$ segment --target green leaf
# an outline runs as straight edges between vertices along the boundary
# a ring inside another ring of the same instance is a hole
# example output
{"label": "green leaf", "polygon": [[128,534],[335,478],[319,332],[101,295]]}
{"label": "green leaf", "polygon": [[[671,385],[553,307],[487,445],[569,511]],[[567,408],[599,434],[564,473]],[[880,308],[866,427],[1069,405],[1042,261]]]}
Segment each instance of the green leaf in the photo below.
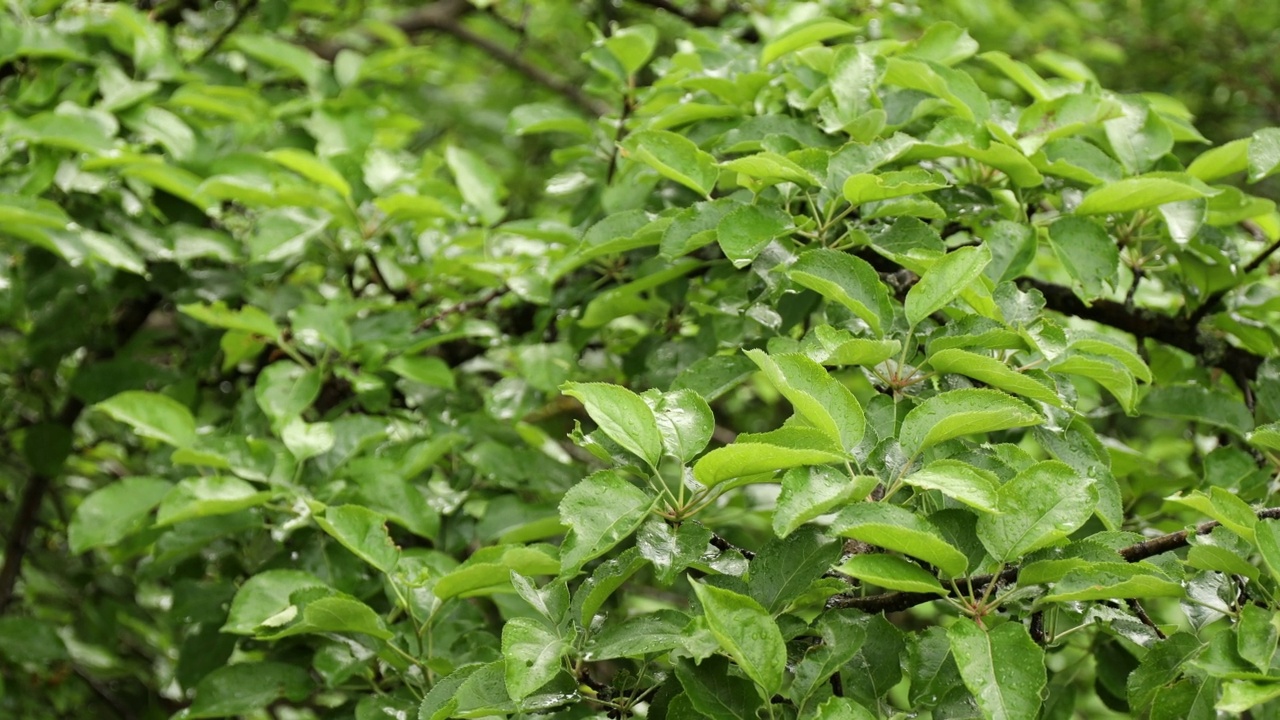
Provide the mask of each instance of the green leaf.
{"label": "green leaf", "polygon": [[981,277],[983,270],[991,260],[990,250],[984,245],[976,247],[960,248],[949,253],[934,264],[908,292],[904,304],[908,321],[914,326],[926,317],[945,306]]}
{"label": "green leaf", "polygon": [[783,56],[806,46],[834,38],[852,34],[857,31],[857,27],[833,18],[818,17],[796,23],[768,42],[761,51],[760,66],[765,66]]}
{"label": "green leaf", "polygon": [[171,488],[162,500],[157,513],[156,527],[160,527],[204,517],[228,514],[267,503],[275,493],[271,491],[260,491],[246,481],[232,477],[211,476],[185,479]]}
{"label": "green leaf", "polygon": [[963,389],[943,393],[928,399],[906,414],[899,433],[899,441],[907,455],[914,455],[938,443],[957,437],[1040,424],[1044,419],[1022,402],[997,390],[979,389]]}
{"label": "green leaf", "polygon": [[843,196],[853,205],[857,206],[869,202],[906,196],[947,187],[948,183],[941,173],[928,171],[918,168],[912,168],[907,170],[868,174],[859,174],[851,176],[843,183]]}
{"label": "green leaf", "polygon": [[1254,509],[1248,504],[1230,491],[1220,487],[1210,487],[1208,495],[1200,491],[1191,492],[1185,496],[1178,494],[1166,498],[1166,500],[1186,506],[1217,521],[1233,532],[1250,542],[1256,542],[1255,531],[1258,524],[1258,519]]}
{"label": "green leaf", "polygon": [[281,331],[271,318],[261,309],[251,306],[245,306],[237,310],[229,310],[222,301],[211,305],[197,304],[180,305],[178,309],[183,313],[206,325],[231,330],[236,330],[263,337],[278,343],[281,337]]}
{"label": "green leaf", "polygon": [[802,466],[843,462],[846,458],[823,432],[794,428],[754,436],[741,434],[733,444],[710,451],[694,464],[693,473],[696,480],[707,487],[714,487],[728,480]]}
{"label": "green leaf", "polygon": [[591,135],[591,127],[582,117],[570,109],[551,103],[532,103],[517,106],[511,110],[507,120],[507,131],[519,136],[544,133],[561,132],[587,137]]}
{"label": "green leaf", "polygon": [[843,305],[869,325],[876,335],[882,335],[892,321],[893,313],[887,289],[880,280],[878,273],[865,261],[848,254],[822,248],[805,251],[790,268],[789,277],[795,282],[818,293],[829,300]]}
{"label": "green leaf", "polygon": [[786,649],[782,635],[772,616],[755,600],[747,596],[690,579],[690,583],[702,607],[709,628],[722,648],[763,691],[767,698],[775,694],[781,689],[786,663]]}
{"label": "green leaf", "polygon": [[1280,696],[1280,682],[1271,681],[1230,680],[1223,683],[1223,691],[1214,708],[1222,712],[1233,713],[1238,716],[1257,706],[1271,701]]}
{"label": "green leaf", "polygon": [[76,508],[68,527],[68,543],[73,554],[79,554],[94,548],[114,545],[145,526],[145,519],[172,487],[168,482],[153,477],[126,477],[105,485],[86,496]]}
{"label": "green leaf", "polygon": [[1037,716],[1041,703],[1041,694],[1047,683],[1044,652],[1034,641],[1020,622],[1005,622],[989,632],[967,618],[960,618],[947,629],[947,636],[964,684],[973,694],[984,714],[994,720],[1018,720]]}
{"label": "green leaf", "polygon": [[579,606],[578,619],[585,628],[591,626],[593,618],[609,597],[646,564],[635,548],[629,548],[617,556],[601,563],[593,570],[591,575],[576,591],[574,601]]}
{"label": "green leaf", "polygon": [[877,716],[851,698],[833,696],[828,698],[817,708],[815,720],[874,720]]}
{"label": "green leaf", "polygon": [[1260,448],[1271,451],[1280,452],[1280,422],[1259,426],[1246,435],[1246,440],[1252,444]]}
{"label": "green leaf", "polygon": [[622,65],[628,76],[632,76],[647,64],[652,55],[658,40],[658,30],[651,25],[639,24],[617,29],[604,41],[604,46]]}
{"label": "green leaf", "polygon": [[196,428],[194,418],[186,406],[167,396],[148,391],[125,391],[95,405],[117,421],[127,424],[140,436],[156,439],[178,448],[194,445],[196,439]]}
{"label": "green leaf", "polygon": [[430,356],[422,356],[400,355],[388,362],[386,368],[403,378],[427,386],[453,390],[456,386],[452,370],[444,360],[438,357]]}
{"label": "green leaf", "polygon": [[655,500],[628,482],[615,471],[601,471],[589,476],[568,491],[559,505],[561,519],[570,529],[561,547],[561,575],[568,575],[577,571],[588,561],[603,554],[632,534],[648,514]]}
{"label": "green leaf", "polygon": [[1132,371],[1116,360],[1107,356],[1090,355],[1085,353],[1072,352],[1054,361],[1048,368],[1054,372],[1078,375],[1095,381],[1113,395],[1127,414],[1134,415],[1137,401],[1137,388]]}
{"label": "green leaf", "polygon": [[681,572],[706,554],[712,537],[711,531],[696,523],[683,523],[678,528],[655,516],[651,516],[641,526],[636,538],[636,546],[642,557],[652,562],[659,585],[669,586]]}
{"label": "green leaf", "polygon": [[[344,594],[337,593],[302,601],[301,615],[277,632],[270,632],[265,628],[259,627],[259,638],[270,641],[302,634],[358,633],[384,640],[392,637],[381,617],[369,606],[355,598]],[[284,618],[273,617],[263,624],[275,631],[275,622]],[[285,617],[296,614],[296,605],[293,610],[287,608]]]}
{"label": "green leaf", "polygon": [[830,375],[824,368],[804,355],[794,354],[768,355],[759,350],[748,350],[744,353],[755,362],[778,390],[809,422],[845,451],[851,451],[861,440],[865,430],[865,418],[861,405],[849,389]]}
{"label": "green leaf", "polygon": [[[705,659],[696,665],[685,658],[675,664],[675,673],[690,705],[702,717],[718,720],[756,720],[761,703],[760,694],[753,683],[739,675],[731,674],[728,661],[719,655]],[[667,717],[674,717],[670,710]]]}
{"label": "green leaf", "polygon": [[737,158],[721,163],[722,168],[754,179],[775,182],[789,182],[808,187],[814,187],[820,184],[819,179],[799,164],[780,154],[769,152],[764,152]]}
{"label": "green leaf", "polygon": [[821,466],[791,468],[783,477],[781,490],[772,520],[772,527],[778,537],[785,538],[805,523],[846,504],[863,500],[879,483],[878,477],[861,475],[850,478],[848,473],[831,467]]}
{"label": "green leaf", "polygon": [[785,539],[772,540],[756,554],[750,563],[748,588],[751,596],[771,613],[778,614],[783,612],[840,558],[841,546],[821,535],[816,528],[807,527]]}
{"label": "green leaf", "polygon": [[320,371],[314,368],[308,370],[291,361],[274,362],[262,370],[254,386],[254,394],[258,405],[276,428],[281,428],[301,415],[318,398],[323,380]]}
{"label": "green leaf", "polygon": [[833,522],[831,530],[838,535],[851,538],[910,556],[928,562],[952,577],[962,575],[968,566],[968,560],[964,554],[950,544],[932,522],[901,507],[882,503],[862,502],[848,506]]}
{"label": "green leaf", "polygon": [[1204,646],[1195,636],[1185,632],[1178,632],[1161,641],[1150,648],[1140,665],[1130,674],[1126,684],[1129,704],[1134,711],[1141,711],[1154,701],[1159,693],[1182,674],[1184,665],[1198,655]]}
{"label": "green leaf", "polygon": [[188,718],[216,718],[257,714],[269,705],[282,698],[296,703],[304,700],[311,694],[313,682],[306,668],[282,662],[243,662],[218,668],[202,679],[195,689],[195,700],[183,715]]}
{"label": "green leaf", "polygon": [[1123,115],[1103,122],[1105,135],[1115,155],[1131,174],[1148,170],[1162,157],[1173,149],[1174,140],[1168,125],[1160,118],[1159,114],[1151,110],[1146,100],[1127,95],[1122,101]]}
{"label": "green leaf", "polygon": [[672,390],[691,389],[709,402],[713,402],[749,378],[756,372],[757,368],[749,358],[735,352],[731,355],[717,355],[703,358],[681,371],[672,384]]}
{"label": "green leaf", "polygon": [[655,468],[663,455],[663,437],[653,411],[640,396],[621,386],[602,383],[585,383],[569,382],[560,387],[563,393],[580,401],[591,418],[605,435]]}
{"label": "green leaf", "polygon": [[317,577],[305,571],[286,569],[274,569],[261,572],[250,577],[238,590],[231,604],[225,624],[221,628],[222,632],[243,635],[253,635],[263,622],[284,612],[291,604],[291,596],[297,591],[326,587],[325,583]]}
{"label": "green leaf", "polygon": [[499,545],[480,549],[474,553],[461,565],[445,574],[436,582],[433,592],[441,600],[457,597],[472,597],[510,591],[511,587],[511,572],[514,570],[527,577],[558,573],[560,566],[555,547],[547,545]]}
{"label": "green leaf", "polygon": [[1214,390],[1198,385],[1171,385],[1152,388],[1138,406],[1139,413],[1150,415],[1188,420],[1224,429],[1242,437],[1253,428],[1253,417],[1239,401],[1223,392]]}
{"label": "green leaf", "polygon": [[500,178],[475,154],[467,150],[450,145],[445,152],[445,158],[450,171],[454,176],[458,189],[466,203],[475,208],[484,224],[493,225],[501,221],[506,212],[501,203],[506,194]]}
{"label": "green leaf", "polygon": [[821,614],[814,623],[822,643],[808,649],[803,658],[795,665],[794,672],[795,677],[789,689],[789,697],[797,702],[803,717],[805,708],[813,699],[820,699],[823,695],[821,688],[857,654],[867,639],[867,627],[860,612],[835,610]]}
{"label": "green leaf", "polygon": [[1208,197],[1217,193],[1203,183],[1186,181],[1177,177],[1155,174],[1146,176],[1132,177],[1098,186],[1088,192],[1074,211],[1082,215],[1130,212],[1175,202]]}
{"label": "green leaf", "polygon": [[1247,169],[1251,138],[1241,138],[1207,150],[1195,158],[1187,168],[1186,172],[1193,177],[1206,182],[1224,177]]}
{"label": "green leaf", "polygon": [[684,137],[668,131],[644,130],[630,135],[621,143],[621,147],[630,157],[651,167],[663,176],[693,190],[703,197],[709,198],[719,176],[719,168],[714,157],[698,148],[696,144]]}
{"label": "green leaf", "polygon": [[909,592],[935,593],[943,597],[949,593],[934,576],[919,566],[899,557],[883,554],[864,554],[853,556],[837,568],[839,572],[880,587],[896,591]]}
{"label": "green leaf", "polygon": [[519,702],[552,680],[561,670],[561,661],[568,649],[567,645],[555,634],[536,621],[528,618],[517,617],[505,622],[502,631],[502,650],[507,691],[512,700]]}
{"label": "green leaf", "polygon": [[1057,95],[1057,91],[1033,69],[1024,63],[1013,59],[1006,53],[999,51],[988,51],[978,55],[978,57],[994,65],[1011,80],[1017,84],[1034,99],[1038,101],[1050,100]]}
{"label": "green leaf", "polygon": [[1119,250],[1117,244],[1101,226],[1089,219],[1073,216],[1064,216],[1049,226],[1048,236],[1055,253],[1068,273],[1083,291],[1086,299],[1096,298],[1104,292],[1103,282],[1115,288],[1119,279]]}
{"label": "green leaf", "polygon": [[1083,525],[1093,513],[1097,502],[1097,495],[1092,479],[1080,477],[1072,468],[1058,461],[1044,461],[1030,466],[999,488],[999,514],[990,514],[979,517],[977,528],[978,537],[991,556],[1003,562],[1013,562],[1025,554],[1054,543],[1066,537]]}
{"label": "green leaf", "polygon": [[392,572],[399,560],[400,552],[386,529],[386,517],[360,505],[327,506],[323,517],[317,517],[316,522],[325,532],[358,557],[384,573]]}
{"label": "green leaf", "polygon": [[280,429],[281,440],[296,460],[300,462],[312,458],[330,451],[335,446],[335,437],[331,423],[326,422],[308,423],[296,418]]}
{"label": "green leaf", "polygon": [[1097,601],[1124,598],[1181,597],[1185,594],[1181,583],[1153,568],[1137,564],[1117,563],[1096,563],[1067,572],[1041,600],[1046,603],[1057,602]]}
{"label": "green leaf", "polygon": [[681,389],[664,394],[653,406],[654,415],[666,452],[686,463],[703,450],[712,437],[715,425],[714,416],[710,407],[704,399],[691,390]]}
{"label": "green leaf", "polygon": [[1250,182],[1255,182],[1274,174],[1280,169],[1280,128],[1264,128],[1254,132],[1250,139],[1247,153],[1248,177]]}
{"label": "green leaf", "polygon": [[936,490],[983,513],[999,513],[999,481],[995,475],[987,471],[957,460],[946,459],[933,462],[904,478],[903,482],[911,486],[927,490]]}
{"label": "green leaf", "polygon": [[592,637],[584,655],[591,662],[625,657],[642,658],[649,654],[664,652],[681,647],[685,640],[684,628],[689,624],[689,616],[677,611],[664,609],[630,618],[623,622],[609,625]]}
{"label": "green leaf", "polygon": [[344,198],[350,198],[352,191],[350,185],[336,169],[307,151],[295,148],[283,148],[266,152],[265,156],[284,167],[320,185],[335,190]]}
{"label": "green leaf", "polygon": [[1066,405],[1056,391],[1019,372],[1009,368],[1006,364],[991,357],[959,349],[943,349],[929,356],[929,363],[936,371],[965,375],[995,388],[1047,403],[1065,409]]}
{"label": "green leaf", "polygon": [[770,242],[789,233],[793,227],[791,216],[780,208],[771,206],[743,205],[731,211],[720,220],[716,229],[716,238],[722,251],[733,262],[734,266],[740,268],[750,264]]}
{"label": "green leaf", "polygon": [[991,114],[990,101],[968,73],[945,66],[936,62],[916,60],[903,57],[891,57],[888,61],[884,80],[885,84],[931,94],[947,103],[960,118],[972,123],[984,123]]}

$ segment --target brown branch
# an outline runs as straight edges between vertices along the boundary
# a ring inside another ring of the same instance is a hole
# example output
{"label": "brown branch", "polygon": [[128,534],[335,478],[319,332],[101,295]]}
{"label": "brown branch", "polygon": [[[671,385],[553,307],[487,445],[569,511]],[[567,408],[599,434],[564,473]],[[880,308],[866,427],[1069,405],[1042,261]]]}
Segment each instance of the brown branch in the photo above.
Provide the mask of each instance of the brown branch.
{"label": "brown branch", "polygon": [[[3,563],[0,567],[0,614],[3,614],[13,597],[13,593],[31,539],[39,522],[39,511],[56,478],[46,473],[34,472],[25,485],[6,539]],[[93,362],[110,360],[119,348],[125,345],[141,327],[160,302],[159,295],[150,295],[126,305],[114,324],[112,336],[113,344],[96,352],[90,349],[80,367]],[[66,402],[54,421],[70,432],[84,408],[84,401],[72,396]]]}
{"label": "brown branch", "polygon": [[[468,0],[437,0],[391,23],[407,36],[412,37],[431,31],[442,32],[485,52],[493,59],[539,84],[567,98],[584,111],[597,116],[605,115],[611,110],[606,104],[584,92],[579,85],[557,76],[531,63],[512,50],[474,32],[463,25],[460,21],[475,8]],[[317,55],[327,60],[333,60],[347,45],[340,42],[325,42],[310,45],[311,50]]]}
{"label": "brown branch", "polygon": [[1254,379],[1263,358],[1246,350],[1227,345],[1220,348],[1211,348],[1204,344],[1195,325],[1188,319],[1178,318],[1144,309],[1131,310],[1122,303],[1104,299],[1098,299],[1087,305],[1076,296],[1069,288],[1030,278],[1023,278],[1018,281],[1023,288],[1035,288],[1044,295],[1047,308],[1057,312],[1093,321],[1130,333],[1138,337],[1150,338],[1183,350],[1209,364],[1227,371],[1234,378]]}
{"label": "brown branch", "polygon": [[196,63],[199,63],[209,58],[243,22],[258,4],[259,0],[246,0],[243,4],[235,8],[235,14],[230,23],[222,29],[197,58]]}
{"label": "brown branch", "polygon": [[469,312],[474,309],[486,306],[509,292],[509,287],[501,287],[493,290],[478,298],[464,301],[438,312],[434,315],[423,320],[418,326],[419,331],[429,329],[450,316]]}
{"label": "brown branch", "polygon": [[[844,594],[833,596],[827,602],[827,608],[854,608],[870,613],[903,611],[912,607],[941,599],[937,594],[904,592],[896,591],[867,596]],[[1127,562],[1136,562],[1184,547],[1191,536],[1207,534],[1220,524],[1216,520],[1198,524],[1194,529],[1185,530],[1150,539],[1118,550],[1118,555]],[[1012,566],[997,574],[982,575],[955,581],[961,596],[972,595],[983,590],[992,582],[1005,583],[1017,581],[1020,566]],[[1280,507],[1257,510],[1256,515],[1259,520],[1280,519]]]}

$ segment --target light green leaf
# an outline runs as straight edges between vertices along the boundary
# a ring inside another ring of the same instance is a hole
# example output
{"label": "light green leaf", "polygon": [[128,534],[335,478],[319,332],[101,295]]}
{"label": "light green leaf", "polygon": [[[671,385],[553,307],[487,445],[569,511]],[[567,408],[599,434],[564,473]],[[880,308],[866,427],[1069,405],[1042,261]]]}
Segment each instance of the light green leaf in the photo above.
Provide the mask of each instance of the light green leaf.
{"label": "light green leaf", "polygon": [[653,410],[666,452],[686,463],[704,449],[711,438],[715,427],[714,415],[707,401],[689,389],[667,392],[654,404]]}
{"label": "light green leaf", "polygon": [[874,333],[881,336],[892,320],[893,314],[887,289],[880,280],[878,273],[865,261],[848,254],[822,248],[803,252],[789,270],[789,277],[795,282],[818,293],[829,300],[843,305],[869,325]]}
{"label": "light green leaf", "polygon": [[991,114],[990,101],[969,74],[961,70],[950,68],[936,62],[911,59],[904,57],[891,57],[888,61],[884,80],[885,84],[928,93],[945,101],[960,118],[978,124],[984,123]]}
{"label": "light green leaf", "polygon": [[958,501],[985,513],[999,513],[999,480],[994,474],[957,460],[945,459],[933,462],[904,478],[903,482],[911,486],[927,490],[936,490]]}
{"label": "light green leaf", "polygon": [[745,156],[721,163],[723,168],[755,179],[778,182],[790,182],[809,187],[820,185],[818,178],[802,166],[782,155],[770,152],[763,152],[757,154]]}
{"label": "light green leaf", "polygon": [[1250,182],[1256,182],[1277,172],[1280,168],[1280,128],[1264,128],[1254,132],[1250,139],[1247,155],[1248,169],[1248,175]]}
{"label": "light green leaf", "polygon": [[1119,248],[1104,228],[1091,220],[1082,217],[1064,216],[1050,225],[1048,233],[1050,243],[1063,266],[1083,291],[1087,299],[1096,298],[1104,292],[1103,283],[1116,287],[1119,277]]}
{"label": "light green leaf", "polygon": [[1110,563],[1093,563],[1086,567],[1074,569],[1066,573],[1041,600],[1046,603],[1113,600],[1124,598],[1183,597],[1185,593],[1180,582],[1149,566],[1120,562]]}
{"label": "light green leaf", "polygon": [[148,391],[125,391],[99,403],[95,406],[118,421],[129,425],[138,435],[162,441],[175,447],[188,447],[196,442],[196,428],[194,418],[186,406],[167,396]]}
{"label": "light green leaf", "polygon": [[1077,352],[1072,352],[1056,360],[1049,367],[1050,371],[1083,376],[1095,381],[1113,395],[1127,414],[1134,415],[1137,400],[1137,388],[1133,374],[1129,369],[1111,357]]}
{"label": "light green leaf", "polygon": [[109,483],[86,496],[76,508],[68,527],[68,542],[71,552],[77,555],[93,548],[113,545],[145,527],[145,519],[171,488],[171,484],[158,478],[146,477],[127,477]]}
{"label": "light green leaf", "polygon": [[652,466],[656,466],[663,455],[663,438],[653,411],[640,396],[621,386],[603,383],[586,383],[568,382],[560,388],[565,395],[578,399],[583,405],[591,418],[605,435]]}
{"label": "light green leaf", "polygon": [[719,176],[719,168],[714,157],[698,148],[691,140],[668,131],[644,130],[630,135],[621,143],[621,147],[630,157],[651,167],[665,177],[681,184],[708,198]]}
{"label": "light green leaf", "polygon": [[565,495],[559,506],[561,519],[570,529],[561,547],[561,574],[566,575],[577,571],[588,561],[603,554],[633,533],[649,512],[655,500],[613,471],[601,471],[591,475],[570,489]]}
{"label": "light green leaf", "polygon": [[388,362],[385,367],[405,379],[428,386],[452,390],[456,387],[452,370],[444,360],[438,357],[426,356],[400,355]]}
{"label": "light green leaf", "polygon": [[1258,447],[1275,452],[1280,452],[1280,422],[1259,426],[1253,431],[1246,435],[1247,441]]}
{"label": "light green leaf", "polygon": [[948,592],[935,577],[923,568],[900,557],[884,554],[864,554],[853,556],[837,568],[839,572],[886,589],[909,592],[935,593],[944,597]]}
{"label": "light green leaf", "polygon": [[232,601],[225,624],[221,628],[222,632],[243,635],[252,635],[263,622],[283,612],[291,605],[290,598],[297,591],[314,588],[325,588],[327,584],[309,572],[289,569],[274,569],[261,572],[250,577],[240,587]]}
{"label": "light green leaf", "polygon": [[1224,177],[1247,169],[1251,138],[1241,138],[1207,150],[1195,158],[1187,168],[1186,172],[1193,177],[1206,182]]}
{"label": "light green leaf", "polygon": [[843,185],[843,195],[854,206],[869,202],[900,197],[947,187],[948,183],[942,173],[926,171],[920,168],[912,168],[907,170],[867,174],[859,174],[850,176]]}
{"label": "light green leaf", "polygon": [[1074,212],[1083,215],[1130,212],[1175,202],[1204,198],[1218,193],[1200,182],[1161,174],[1133,177],[1098,186],[1089,191]]}
{"label": "light green leaf", "polygon": [[300,416],[318,398],[323,380],[320,371],[314,368],[308,370],[291,361],[284,360],[274,363],[263,369],[254,386],[254,394],[258,405],[276,428],[281,428]]}
{"label": "light green leaf", "polygon": [[1176,494],[1165,499],[1190,508],[1213,519],[1251,543],[1256,542],[1255,530],[1258,523],[1256,512],[1251,506],[1230,491],[1220,487],[1210,487],[1208,494],[1197,490],[1186,495]]}
{"label": "light green leaf", "polygon": [[714,487],[728,480],[754,476],[800,466],[845,462],[846,458],[824,432],[806,428],[784,428],[767,433],[739,435],[734,443],[706,453],[693,467],[694,479],[708,487]]}
{"label": "light green leaf", "polygon": [[263,337],[279,343],[281,331],[271,318],[261,309],[251,306],[245,306],[237,310],[230,310],[220,301],[211,305],[197,304],[180,305],[178,309],[183,313],[206,325],[231,330],[236,330]]}
{"label": "light green leaf", "polygon": [[484,224],[493,225],[501,221],[506,212],[501,203],[507,192],[500,179],[479,156],[470,151],[450,145],[445,152],[446,162],[455,179],[458,189],[466,203],[475,208]]}
{"label": "light green leaf", "polygon": [[517,136],[555,132],[563,132],[586,137],[591,136],[591,127],[582,117],[570,109],[551,103],[533,103],[518,106],[512,109],[507,120],[507,130]]}
{"label": "light green leaf", "polygon": [[1044,419],[1023,402],[996,390],[982,389],[961,389],[940,394],[928,399],[907,413],[900,430],[899,441],[906,453],[913,455],[940,442],[961,436],[1036,425]]}
{"label": "light green leaf", "polygon": [[902,507],[882,503],[862,502],[848,506],[833,522],[831,530],[838,535],[855,539],[928,562],[950,576],[959,576],[968,568],[968,560],[965,555],[946,541],[936,526],[928,520]]}
{"label": "light green leaf", "polygon": [[1012,59],[1008,54],[998,51],[988,51],[977,56],[994,65],[1010,79],[1016,83],[1035,100],[1040,101],[1050,100],[1059,94],[1053,87],[1029,66],[1019,61]]}
{"label": "light green leaf", "polygon": [[[259,638],[270,641],[302,634],[359,633],[384,640],[392,637],[381,617],[370,607],[354,597],[339,593],[303,601],[300,616],[276,632],[274,627],[263,627],[259,629]],[[285,612],[291,614],[296,613],[296,607],[291,612],[287,607]],[[274,622],[266,622],[266,626],[274,626]]]}
{"label": "light green leaf", "polygon": [[904,304],[908,322],[915,325],[956,298],[971,284],[980,278],[983,270],[991,260],[990,249],[983,245],[976,247],[967,247],[954,250],[933,264],[907,294]]}
{"label": "light green leaf", "polygon": [[988,356],[959,349],[943,349],[929,356],[929,364],[940,372],[960,374],[976,379],[989,386],[1063,408],[1067,407],[1056,391],[1019,372],[1009,368],[1006,364]]}
{"label": "light green leaf", "polygon": [[505,665],[505,678],[507,691],[512,700],[519,702],[553,679],[561,670],[561,661],[568,648],[560,638],[537,621],[529,618],[517,617],[507,621],[502,628],[502,653]]}
{"label": "light green leaf", "polygon": [[308,423],[296,417],[284,426],[280,431],[281,440],[296,460],[300,462],[325,453],[332,449],[335,444],[335,437],[331,423],[326,422]]}
{"label": "light green leaf", "polygon": [[628,76],[632,76],[647,64],[652,55],[658,40],[658,30],[651,25],[639,24],[615,30],[604,42],[605,48],[615,57],[625,70]]}
{"label": "light green leaf", "polygon": [[352,191],[351,186],[339,172],[326,162],[306,151],[296,148],[283,148],[263,153],[271,160],[319,185],[335,190],[344,198],[350,198]]}
{"label": "light green leaf", "polygon": [[217,515],[223,515],[264,504],[272,498],[274,492],[257,490],[252,484],[238,478],[211,476],[185,479],[170,489],[161,502],[157,515],[156,526],[160,527],[199,518]]}
{"label": "light green leaf", "polygon": [[782,685],[787,655],[784,640],[773,617],[753,598],[690,579],[691,584],[703,609],[708,626],[721,647],[764,692],[766,697],[776,694]]}
{"label": "light green leaf", "polygon": [[861,440],[865,430],[865,419],[861,405],[849,389],[833,377],[821,366],[806,356],[797,354],[768,355],[759,350],[747,350],[745,354],[755,362],[778,390],[808,422],[823,432],[844,451],[851,451]]}
{"label": "light green leaf", "polygon": [[512,591],[511,574],[513,570],[527,577],[556,574],[560,567],[555,546],[539,544],[535,545],[499,545],[482,548],[474,553],[461,565],[444,574],[435,584],[433,592],[441,601],[456,597],[472,597]]}
{"label": "light green leaf", "polygon": [[1198,655],[1203,648],[1203,644],[1193,635],[1187,632],[1178,632],[1152,646],[1142,660],[1140,665],[1131,673],[1127,681],[1127,694],[1130,706],[1135,711],[1142,711],[1171,683],[1182,674],[1184,665]]}
{"label": "light green leaf", "polygon": [[983,545],[995,559],[1005,562],[1014,562],[1025,554],[1060,541],[1082,526],[1093,514],[1097,501],[1097,493],[1092,479],[1079,476],[1072,468],[1058,461],[1045,461],[1029,466],[999,489],[999,514],[985,514],[978,518],[977,533]]}
{"label": "light green leaf", "polygon": [[384,573],[389,573],[395,568],[400,556],[400,550],[391,539],[387,529],[385,516],[359,505],[339,505],[326,508],[323,517],[316,516],[316,523],[327,533],[355,555]]}
{"label": "light green leaf", "polygon": [[784,538],[805,523],[846,504],[863,500],[879,483],[878,477],[862,475],[850,477],[848,473],[831,467],[822,466],[802,467],[791,468],[783,477],[781,490],[772,520],[772,526],[776,536]]}
{"label": "light green leaf", "polygon": [[760,63],[762,67],[787,54],[806,46],[834,38],[852,34],[857,31],[857,27],[833,18],[819,17],[797,23],[788,28],[782,33],[768,42],[762,49]]}
{"label": "light green leaf", "polygon": [[1021,720],[1037,717],[1041,703],[1041,696],[1047,681],[1044,653],[1020,622],[1006,622],[988,632],[968,618],[960,618],[947,629],[948,640],[965,686],[972,692],[984,714],[993,720]]}

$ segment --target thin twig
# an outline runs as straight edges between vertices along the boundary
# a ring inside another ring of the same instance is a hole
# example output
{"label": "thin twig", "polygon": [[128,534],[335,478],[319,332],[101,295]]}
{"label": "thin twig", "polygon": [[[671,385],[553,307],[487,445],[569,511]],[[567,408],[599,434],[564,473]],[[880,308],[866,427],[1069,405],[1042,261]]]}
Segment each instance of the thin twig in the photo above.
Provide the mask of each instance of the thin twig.
{"label": "thin twig", "polygon": [[[1189,317],[1188,322],[1193,326],[1197,325],[1209,314],[1218,309],[1223,298],[1230,292],[1236,289],[1240,285],[1236,284],[1219,290],[1211,294]],[[1270,244],[1247,264],[1243,268],[1239,276],[1242,280],[1264,263],[1280,248],[1280,238]],[[1254,238],[1260,241],[1264,241],[1268,238],[1256,224],[1246,222],[1241,224]]]}
{"label": "thin twig", "polygon": [[1158,638],[1162,640],[1167,639],[1167,635],[1160,629],[1147,613],[1139,601],[1135,598],[1128,598],[1126,601],[1129,608],[1140,621],[1152,629]]}
{"label": "thin twig", "polygon": [[738,551],[746,560],[752,560],[756,556],[755,552],[735,545],[726,539],[716,533],[712,532],[710,544],[723,552],[731,550]]}
{"label": "thin twig", "polygon": [[438,312],[422,321],[418,326],[419,331],[429,329],[452,315],[462,314],[486,306],[509,292],[509,288],[504,286],[493,290],[478,298],[463,301]]}
{"label": "thin twig", "polygon": [[243,22],[249,14],[258,4],[259,0],[246,0],[243,5],[236,7],[233,19],[213,40],[198,57],[196,61],[197,64],[209,58]]}

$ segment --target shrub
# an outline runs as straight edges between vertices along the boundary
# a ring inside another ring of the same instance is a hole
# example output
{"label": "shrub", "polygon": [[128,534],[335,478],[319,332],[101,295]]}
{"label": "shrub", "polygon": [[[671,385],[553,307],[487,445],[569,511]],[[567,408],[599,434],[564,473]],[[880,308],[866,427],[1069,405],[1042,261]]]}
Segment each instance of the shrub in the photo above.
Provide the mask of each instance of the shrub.
{"label": "shrub", "polygon": [[1178,158],[1175,147],[1201,138],[1178,100],[1105,91],[1065,55],[1034,68],[943,21],[914,38],[878,39],[808,3],[752,15],[660,2],[602,6],[598,29],[580,20],[575,3],[388,6],[265,3],[142,12],[125,3],[27,2],[0,20],[0,284],[6,443],[0,488],[11,501],[0,581],[0,712],[14,718],[113,712],[121,717],[440,718],[542,714],[662,718],[1065,717],[1113,712],[1196,718],[1275,708],[1280,509],[1271,507],[1280,444],[1275,205],[1225,182],[1257,182],[1280,169],[1280,128]]}

